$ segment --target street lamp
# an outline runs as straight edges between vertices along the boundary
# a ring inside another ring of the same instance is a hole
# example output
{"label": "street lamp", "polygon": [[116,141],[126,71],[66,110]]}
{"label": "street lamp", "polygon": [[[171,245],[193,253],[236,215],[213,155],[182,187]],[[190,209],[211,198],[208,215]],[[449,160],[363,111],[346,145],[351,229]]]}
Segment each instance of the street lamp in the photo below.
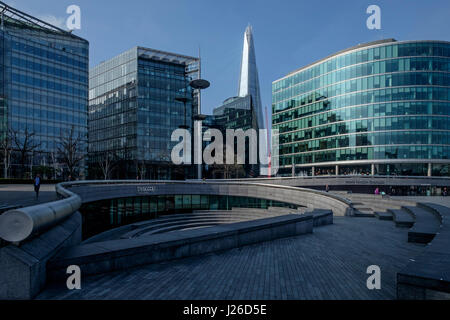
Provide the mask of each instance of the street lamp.
{"label": "street lamp", "polygon": [[[192,80],[189,85],[194,89],[198,90],[198,107],[197,114],[198,115],[194,116],[194,121],[200,121],[200,125],[198,126],[197,127],[197,136],[200,141],[198,141],[198,145],[201,145],[202,141],[201,122],[206,118],[205,116],[201,114],[201,90],[206,89],[210,86],[210,82],[206,80],[200,78],[201,74],[199,69],[199,79]],[[199,180],[202,179],[202,163],[200,162],[197,166],[197,175]],[[202,148],[198,148],[197,153],[197,158],[201,159],[202,157],[201,156]]]}

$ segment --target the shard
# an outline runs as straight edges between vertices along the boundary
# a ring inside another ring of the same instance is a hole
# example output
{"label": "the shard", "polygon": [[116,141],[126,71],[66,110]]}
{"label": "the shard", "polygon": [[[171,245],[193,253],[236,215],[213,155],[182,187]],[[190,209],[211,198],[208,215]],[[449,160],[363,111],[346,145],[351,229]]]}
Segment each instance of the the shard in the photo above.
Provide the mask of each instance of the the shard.
{"label": "the shard", "polygon": [[[238,96],[241,97],[251,96],[252,103],[256,117],[258,129],[267,129],[265,122],[260,93],[260,89],[258,73],[256,62],[255,48],[253,38],[253,31],[250,25],[246,29],[244,35],[244,40],[240,74],[239,83]],[[265,134],[259,135],[260,160],[259,171],[260,175],[269,175],[270,165],[268,166],[270,160],[268,140]],[[264,161],[260,158],[264,158]]]}
{"label": "the shard", "polygon": [[243,97],[250,95],[252,98],[253,105],[257,116],[258,129],[264,129],[265,125],[261,100],[258,74],[256,60],[255,50],[252,31],[252,27],[249,25],[246,29],[244,36],[243,52],[242,57],[240,74],[239,83],[238,96]]}

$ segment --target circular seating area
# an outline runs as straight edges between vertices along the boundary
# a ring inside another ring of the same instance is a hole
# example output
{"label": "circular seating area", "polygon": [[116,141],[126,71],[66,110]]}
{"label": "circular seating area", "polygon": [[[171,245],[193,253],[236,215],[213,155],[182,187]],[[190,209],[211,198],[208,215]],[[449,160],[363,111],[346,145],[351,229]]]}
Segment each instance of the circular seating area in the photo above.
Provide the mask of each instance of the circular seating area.
{"label": "circular seating area", "polygon": [[303,207],[296,209],[281,207],[269,207],[268,209],[248,208],[241,208],[237,207],[230,210],[195,210],[191,213],[166,215],[158,218],[141,222],[135,223],[107,231],[86,240],[82,243],[90,243],[102,241],[106,241],[116,239],[126,239],[137,238],[143,236],[149,236],[174,231],[214,226],[222,224],[233,223],[266,218],[289,214],[304,214],[307,208]]}

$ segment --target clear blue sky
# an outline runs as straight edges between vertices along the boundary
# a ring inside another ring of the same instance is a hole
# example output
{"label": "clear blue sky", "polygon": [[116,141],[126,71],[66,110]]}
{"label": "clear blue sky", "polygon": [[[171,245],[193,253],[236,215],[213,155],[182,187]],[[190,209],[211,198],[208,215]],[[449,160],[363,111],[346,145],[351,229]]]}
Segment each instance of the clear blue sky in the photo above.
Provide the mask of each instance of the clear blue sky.
{"label": "clear blue sky", "polygon": [[[203,59],[203,77],[211,81],[212,86],[203,93],[202,108],[204,113],[209,113],[225,99],[237,94],[238,79],[244,30],[249,23],[253,26],[263,105],[270,109],[271,99],[271,83],[291,71],[335,52],[357,44],[392,37],[398,40],[450,40],[450,0],[286,0],[271,1],[261,0],[130,0],[126,1],[104,0],[3,0],[8,4],[32,15],[63,25],[67,19],[66,8],[73,3],[81,7],[82,28],[74,33],[90,41],[90,65],[95,65],[137,45],[189,55],[196,55],[200,45]],[[372,4],[380,5],[382,12],[382,30],[368,30],[366,26],[366,8]]]}

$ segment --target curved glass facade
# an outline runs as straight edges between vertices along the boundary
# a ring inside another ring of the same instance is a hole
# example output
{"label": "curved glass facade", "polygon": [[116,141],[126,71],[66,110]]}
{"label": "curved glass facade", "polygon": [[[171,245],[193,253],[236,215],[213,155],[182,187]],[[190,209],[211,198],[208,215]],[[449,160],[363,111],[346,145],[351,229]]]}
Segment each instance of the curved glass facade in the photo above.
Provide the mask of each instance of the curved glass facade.
{"label": "curved glass facade", "polygon": [[292,175],[294,163],[297,174],[349,174],[353,173],[415,175],[449,175],[450,151],[450,43],[438,41],[419,41],[397,42],[391,39],[354,47],[296,71],[272,84],[272,116],[273,128],[279,130],[280,155],[280,174]]}

